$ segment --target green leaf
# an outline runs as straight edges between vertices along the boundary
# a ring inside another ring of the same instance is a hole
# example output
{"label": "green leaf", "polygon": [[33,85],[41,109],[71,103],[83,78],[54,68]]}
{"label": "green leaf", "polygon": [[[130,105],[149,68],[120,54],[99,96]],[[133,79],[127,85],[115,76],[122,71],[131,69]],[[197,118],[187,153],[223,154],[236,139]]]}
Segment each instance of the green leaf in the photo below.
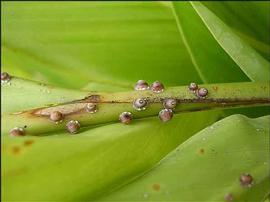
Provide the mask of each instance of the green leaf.
{"label": "green leaf", "polygon": [[114,83],[126,86],[133,85],[138,79],[145,79],[150,83],[156,80],[161,80],[167,85],[182,85],[192,81],[202,82],[193,66],[189,56],[178,33],[174,18],[170,8],[163,4],[156,2],[109,2],[105,4],[100,2],[68,2],[64,4],[60,2],[35,2],[22,4],[17,2],[2,2],[3,11],[1,20],[3,29],[2,38],[2,44],[3,70],[9,72],[14,75],[45,82],[63,87],[81,88],[90,82],[97,82]]}
{"label": "green leaf", "polygon": [[206,7],[199,2],[191,2],[192,5],[204,22],[217,41],[230,56],[239,66],[246,74],[252,81],[269,81],[270,77],[270,73],[269,62],[259,55],[256,51],[243,41],[235,34],[231,30],[226,24],[225,24]]}
{"label": "green leaf", "polygon": [[269,202],[270,200],[269,196],[268,195],[264,202]]}
{"label": "green leaf", "polygon": [[134,88],[135,87],[130,85],[128,88],[128,86],[118,85],[114,83],[112,83],[90,82],[85,86],[81,89],[83,90],[104,92],[116,92],[127,91]]}
{"label": "green leaf", "polygon": [[[176,115],[172,121],[168,123],[161,124],[157,118],[149,118],[136,121],[131,125],[113,124],[85,131],[79,134],[72,136],[65,133],[47,137],[32,137],[12,138],[5,136],[2,140],[2,189],[3,193],[2,198],[5,201],[16,200],[30,201],[28,200],[59,201],[73,200],[76,201],[89,200],[101,194],[112,190],[122,185],[131,181],[155,165],[161,158],[178,145],[197,131],[214,122],[217,118],[217,112],[200,112],[178,115]],[[33,140],[32,144],[28,143]]]}
{"label": "green leaf", "polygon": [[41,83],[28,80],[21,79],[13,77],[10,82],[1,85],[1,103],[2,109],[1,113],[12,112],[18,112],[35,108],[43,107],[72,101],[77,99],[81,99],[85,97],[88,93],[87,92],[71,90],[71,89],[58,88],[53,86]]}
{"label": "green leaf", "polygon": [[200,17],[193,8],[189,2],[173,2],[172,12],[173,11],[179,32],[183,40],[190,55],[192,61],[198,73],[202,79],[204,83],[218,83],[242,81],[248,81],[248,79],[233,60],[227,54],[217,42],[204,24]]}
{"label": "green leaf", "polygon": [[[158,200],[167,201],[224,201],[224,197],[228,194],[232,194],[234,201],[262,201],[269,191],[270,184],[269,181],[269,122],[270,116],[261,117],[256,119],[250,119],[241,115],[234,115],[224,119],[201,131],[189,139],[163,159],[159,165],[132,183],[127,185],[111,194],[101,199],[103,201],[154,201]],[[240,176],[246,173],[250,174],[253,178],[253,183],[251,187],[243,187],[239,181]]]}
{"label": "green leaf", "polygon": [[201,2],[214,13],[236,33],[242,39],[263,55],[269,62],[270,58],[270,48],[269,44],[270,40],[269,36],[270,24],[269,11],[270,13],[270,6],[269,2],[255,1],[250,1],[243,3],[241,1],[237,2],[223,1],[218,3],[212,2],[205,2]]}
{"label": "green leaf", "polygon": [[[191,25],[187,25],[183,22],[184,31],[189,30],[185,37],[191,38],[190,43],[195,43],[193,49],[200,52],[191,57],[186,49],[183,41],[177,30],[174,17],[170,7],[156,2],[130,3],[85,3],[69,2],[65,5],[55,2],[42,2],[23,5],[15,2],[4,2],[2,23],[4,30],[2,40],[3,69],[13,74],[54,84],[65,87],[81,87],[90,81],[95,82],[116,83],[126,86],[132,84],[139,79],[145,79],[149,81],[161,80],[167,85],[182,85],[192,81],[202,82],[197,72],[202,75],[208,83],[213,82],[247,81],[248,79],[236,66],[216,42],[190,5],[185,2],[180,2],[182,6],[191,8],[183,8],[184,18],[190,19]],[[221,70],[223,78],[216,74],[216,69]],[[199,43],[195,42],[204,36],[207,38]],[[191,58],[197,61],[197,66],[193,64]],[[207,54],[206,60],[201,58]],[[202,33],[202,35],[189,36]],[[203,45],[203,41],[208,42]]]}

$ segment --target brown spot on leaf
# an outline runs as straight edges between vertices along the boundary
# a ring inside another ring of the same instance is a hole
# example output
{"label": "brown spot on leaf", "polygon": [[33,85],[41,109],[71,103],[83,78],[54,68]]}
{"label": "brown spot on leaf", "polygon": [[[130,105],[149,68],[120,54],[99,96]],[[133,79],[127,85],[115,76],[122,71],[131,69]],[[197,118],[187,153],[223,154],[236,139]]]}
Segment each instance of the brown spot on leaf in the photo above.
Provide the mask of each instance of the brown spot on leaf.
{"label": "brown spot on leaf", "polygon": [[20,153],[21,149],[19,146],[13,146],[12,149],[12,153],[16,155]]}
{"label": "brown spot on leaf", "polygon": [[205,150],[202,148],[200,149],[199,150],[199,154],[204,154]]}
{"label": "brown spot on leaf", "polygon": [[160,185],[155,183],[155,184],[152,185],[153,190],[158,191],[160,190]]}
{"label": "brown spot on leaf", "polygon": [[58,111],[52,111],[50,114],[50,120],[55,121],[53,122],[58,122],[62,120],[63,120],[64,117],[62,113]]}
{"label": "brown spot on leaf", "polygon": [[101,101],[100,96],[101,95],[91,95],[86,97],[84,98],[86,99],[82,99],[87,101],[89,102],[96,103],[97,103]]}
{"label": "brown spot on leaf", "polygon": [[24,146],[29,146],[33,144],[34,142],[34,140],[27,140],[25,141],[24,142]]}
{"label": "brown spot on leaf", "polygon": [[27,173],[27,170],[24,166],[23,168],[19,168],[11,170],[6,170],[8,171],[4,172],[4,176],[17,176],[25,173],[26,171]]}
{"label": "brown spot on leaf", "polygon": [[213,86],[212,88],[215,92],[216,90],[217,92],[218,88],[217,86]]}
{"label": "brown spot on leaf", "polygon": [[267,87],[265,86],[261,86],[261,87],[264,91]]}

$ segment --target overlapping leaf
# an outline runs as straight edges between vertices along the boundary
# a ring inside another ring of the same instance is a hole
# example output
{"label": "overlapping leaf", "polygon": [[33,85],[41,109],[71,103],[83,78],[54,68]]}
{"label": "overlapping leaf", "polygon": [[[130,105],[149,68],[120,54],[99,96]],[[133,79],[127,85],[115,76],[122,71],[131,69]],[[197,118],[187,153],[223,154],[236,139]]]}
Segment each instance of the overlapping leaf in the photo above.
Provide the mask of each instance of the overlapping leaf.
{"label": "overlapping leaf", "polygon": [[175,15],[177,25],[180,33],[182,37],[189,52],[191,59],[199,74],[205,83],[209,83],[218,82],[222,83],[226,82],[247,81],[249,80],[241,71],[237,65],[222,48],[215,39],[204,24],[202,20],[198,15],[189,2],[173,2],[173,6],[172,8]]}
{"label": "overlapping leaf", "polygon": [[105,192],[108,192],[122,185],[131,181],[154,166],[161,158],[178,145],[197,131],[214,122],[217,118],[217,112],[199,112],[195,113],[178,115],[169,123],[161,124],[157,118],[145,119],[138,121],[134,121],[132,125],[112,124],[94,129],[84,131],[74,136],[70,136],[65,132],[61,134],[55,133],[55,136],[45,137],[12,138],[8,137],[4,138],[2,149],[2,182],[3,200],[20,200],[27,201],[31,200],[56,201],[63,201],[72,200],[76,201],[89,200]]}
{"label": "overlapping leaf", "polygon": [[224,1],[217,3],[208,2],[204,1],[203,4],[208,8],[225,23],[237,34],[246,42],[260,53],[269,60],[270,58],[270,49],[269,45],[270,39],[269,35],[270,23],[270,16],[269,18],[270,7],[269,2],[265,2],[259,1],[261,2],[250,1],[243,4],[242,2],[238,2]]}
{"label": "overlapping leaf", "polygon": [[[269,122],[270,116],[261,117],[256,119],[252,119],[239,115],[234,115],[224,119],[201,131],[185,142],[172,152],[154,169],[134,182],[113,193],[102,199],[102,201],[154,201],[158,200],[167,201],[203,201],[225,201],[226,196],[231,195],[233,201],[251,201],[262,201],[269,191],[269,142]],[[240,175],[249,173],[253,178],[252,187],[243,187],[239,181]]]}
{"label": "overlapping leaf", "polygon": [[199,2],[192,2],[193,7],[198,13],[209,29],[217,41],[230,56],[233,59],[252,81],[269,81],[270,70],[270,66],[269,62],[259,55],[256,51],[243,41],[227,26],[217,17],[215,15]]}
{"label": "overlapping leaf", "polygon": [[132,84],[139,79],[145,79],[151,82],[155,80],[161,80],[167,85],[178,85],[187,83],[191,80],[201,81],[194,69],[175,25],[175,20],[169,7],[155,2],[109,2],[105,4],[100,2],[67,2],[63,4],[59,2],[18,3],[14,2],[3,3],[2,22],[3,29],[2,42],[3,69],[15,75],[37,80],[44,81],[65,87],[81,87],[92,81],[108,82],[112,85],[116,83],[125,86]]}

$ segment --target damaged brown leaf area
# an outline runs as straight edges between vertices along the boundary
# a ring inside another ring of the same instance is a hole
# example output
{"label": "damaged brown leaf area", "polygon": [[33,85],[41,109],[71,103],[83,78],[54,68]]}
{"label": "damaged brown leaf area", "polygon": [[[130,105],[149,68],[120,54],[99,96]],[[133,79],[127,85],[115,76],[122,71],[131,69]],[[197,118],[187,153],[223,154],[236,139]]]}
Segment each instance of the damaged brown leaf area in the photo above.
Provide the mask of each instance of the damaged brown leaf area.
{"label": "damaged brown leaf area", "polygon": [[27,168],[26,167],[23,167],[21,168],[14,169],[10,170],[6,170],[8,171],[4,172],[4,176],[9,177],[21,175],[25,173],[26,171],[27,173]]}
{"label": "damaged brown leaf area", "polygon": [[55,111],[58,111],[65,115],[68,115],[78,113],[84,110],[87,104],[88,103],[76,103],[72,104],[67,104],[55,106],[54,107],[44,108],[33,111],[32,115],[43,116],[50,116],[51,113]]}
{"label": "damaged brown leaf area", "polygon": [[[269,94],[267,91],[268,87],[265,83],[257,83],[255,87],[249,88],[250,83],[239,83],[237,84],[219,84],[198,86],[197,90],[190,90],[189,86],[184,86],[165,88],[161,93],[156,93],[151,90],[135,91],[111,93],[89,93],[86,97],[84,96],[80,99],[53,105],[50,106],[44,105],[44,107],[18,112],[8,114],[6,121],[5,133],[9,133],[12,128],[20,128],[26,125],[30,126],[24,129],[27,135],[45,134],[54,130],[61,130],[65,129],[69,131],[67,124],[71,121],[79,122],[80,127],[85,127],[91,125],[97,125],[101,123],[114,122],[118,121],[123,122],[119,117],[124,112],[130,114],[131,119],[139,119],[145,117],[158,116],[162,122],[171,120],[174,114],[224,108],[251,106],[260,106],[269,105],[270,101]],[[170,114],[170,118],[162,119],[159,112],[166,112]],[[201,89],[206,89],[199,96],[198,92]],[[266,86],[266,90],[261,90],[261,86]],[[27,120],[31,120],[31,126]],[[217,92],[214,91],[217,87]]]}
{"label": "damaged brown leaf area", "polygon": [[[132,103],[133,101],[134,100],[130,101],[112,100],[100,99],[100,96],[96,95],[94,95],[87,98],[85,98],[81,100],[76,100],[71,103],[58,105],[57,106],[42,108],[37,109],[32,111],[31,114],[39,116],[50,116],[51,113],[55,111],[59,111],[60,112],[64,115],[68,115],[80,113],[85,113],[85,109],[89,103],[116,103],[114,104],[121,103]],[[270,103],[270,98],[264,98],[260,99],[256,98],[246,99],[228,98],[224,99],[220,98],[221,99],[207,98],[203,99],[197,98],[190,99],[180,98],[172,98],[174,99],[179,103],[185,103],[190,104],[199,103],[197,104],[204,103],[208,103],[212,104],[206,108],[204,107],[197,108],[196,111],[198,111],[211,108],[212,107],[236,106],[241,105],[247,105],[266,104],[266,105]],[[161,97],[157,98],[146,97],[147,101],[149,104],[154,103],[161,103],[168,98],[165,97]]]}
{"label": "damaged brown leaf area", "polygon": [[23,145],[24,143],[24,146],[29,146],[33,144],[34,142],[34,140],[28,140],[24,141]]}
{"label": "damaged brown leaf area", "polygon": [[11,153],[15,155],[17,155],[21,153],[21,148],[18,146],[15,146],[11,147]]}

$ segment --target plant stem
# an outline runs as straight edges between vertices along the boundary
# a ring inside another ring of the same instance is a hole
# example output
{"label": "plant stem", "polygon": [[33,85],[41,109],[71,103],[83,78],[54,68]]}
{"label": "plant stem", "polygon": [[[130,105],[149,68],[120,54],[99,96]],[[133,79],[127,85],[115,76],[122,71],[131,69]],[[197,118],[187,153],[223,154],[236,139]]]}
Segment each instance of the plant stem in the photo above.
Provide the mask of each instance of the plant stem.
{"label": "plant stem", "polygon": [[[167,98],[173,98],[177,100],[178,104],[174,111],[176,113],[188,112],[221,108],[223,108],[270,105],[269,87],[269,83],[262,83],[244,82],[242,83],[210,84],[200,86],[208,89],[208,94],[206,98],[198,98],[195,93],[189,90],[187,86],[173,87],[167,89],[162,93],[154,93],[150,90],[142,91],[136,91],[116,93],[92,93],[88,96],[82,99],[72,101],[67,103],[63,103],[52,107],[39,108],[18,113],[5,113],[2,117],[3,124],[2,133],[7,134],[13,127],[22,127],[27,126],[26,129],[28,135],[49,135],[50,132],[57,130],[61,130],[65,128],[66,124],[69,120],[78,120],[82,126],[88,126],[102,124],[108,122],[118,122],[119,114],[125,111],[131,112],[133,115],[133,119],[136,119],[145,117],[156,116],[163,107],[162,102]],[[147,109],[143,111],[138,111],[133,108],[133,101],[138,98],[146,98],[148,101]],[[48,118],[52,111],[59,111],[66,117],[62,123],[56,124]],[[88,103],[96,103],[98,106],[98,111],[92,114],[87,112],[85,108]]]}

